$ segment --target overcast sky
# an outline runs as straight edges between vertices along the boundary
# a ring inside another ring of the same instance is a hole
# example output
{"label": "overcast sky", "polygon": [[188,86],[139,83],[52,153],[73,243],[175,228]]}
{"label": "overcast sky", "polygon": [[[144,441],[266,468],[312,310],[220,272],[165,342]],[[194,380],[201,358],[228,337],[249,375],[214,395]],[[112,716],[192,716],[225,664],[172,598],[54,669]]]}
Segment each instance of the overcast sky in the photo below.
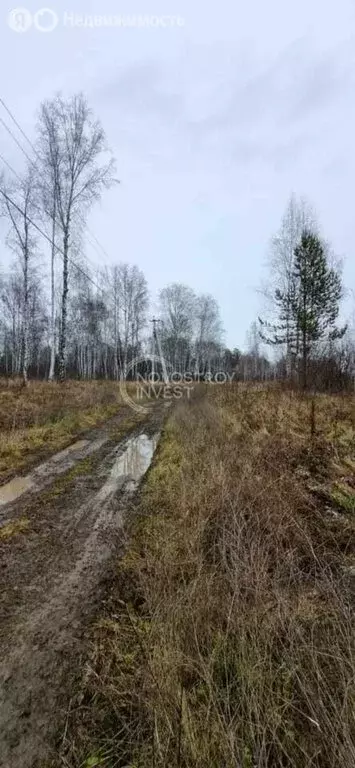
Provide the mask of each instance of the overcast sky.
{"label": "overcast sky", "polygon": [[[105,194],[101,204],[90,214],[90,226],[113,262],[124,261],[137,264],[145,273],[154,299],[160,288],[172,280],[186,283],[199,292],[212,292],[219,302],[229,347],[244,345],[247,328],[259,312],[260,298],[255,290],[263,277],[268,243],[278,225],[291,192],[306,196],[316,209],[322,231],[338,255],[345,258],[344,279],[349,288],[355,289],[354,235],[355,231],[355,5],[354,0],[298,0],[291,5],[283,0],[221,0],[207,3],[200,0],[150,0],[49,2],[47,7],[55,11],[59,22],[52,32],[39,31],[34,25],[24,33],[13,31],[8,25],[8,13],[14,6],[2,3],[0,13],[1,95],[31,138],[40,101],[60,90],[67,95],[82,89],[103,124],[115,156],[121,185]],[[166,26],[140,28],[72,26],[71,15],[163,16]],[[24,157],[0,124],[0,150],[18,171],[23,167]],[[33,15],[43,5],[24,0],[24,5]],[[98,255],[88,246],[89,260],[99,263]],[[43,26],[51,22],[50,15],[38,17]],[[352,311],[349,297],[344,313]]]}

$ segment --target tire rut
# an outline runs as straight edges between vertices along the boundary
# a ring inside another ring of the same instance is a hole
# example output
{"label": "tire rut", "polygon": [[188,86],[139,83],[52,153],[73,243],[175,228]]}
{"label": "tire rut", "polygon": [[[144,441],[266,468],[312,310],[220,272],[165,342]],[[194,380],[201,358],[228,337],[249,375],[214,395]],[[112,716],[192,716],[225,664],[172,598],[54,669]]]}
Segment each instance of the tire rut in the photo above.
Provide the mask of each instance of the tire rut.
{"label": "tire rut", "polygon": [[82,655],[85,651],[88,626],[97,613],[116,559],[123,546],[123,521],[134,500],[134,493],[152,458],[166,411],[158,405],[147,421],[117,445],[108,440],[91,458],[90,473],[79,472],[60,493],[46,492],[27,494],[10,508],[19,517],[24,515],[31,521],[27,531],[3,543],[0,549],[0,571],[3,583],[0,602],[0,683],[0,765],[6,768],[32,768],[40,760],[50,756],[53,735],[65,718],[70,696],[78,676]]}

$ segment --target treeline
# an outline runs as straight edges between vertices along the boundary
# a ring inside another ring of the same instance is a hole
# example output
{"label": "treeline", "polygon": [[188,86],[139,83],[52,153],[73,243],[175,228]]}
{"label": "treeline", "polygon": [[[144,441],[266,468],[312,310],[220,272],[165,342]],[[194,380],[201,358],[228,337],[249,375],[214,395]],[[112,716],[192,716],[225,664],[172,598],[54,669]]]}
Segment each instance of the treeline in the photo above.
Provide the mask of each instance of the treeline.
{"label": "treeline", "polygon": [[[133,360],[151,351],[152,329],[149,322],[149,292],[145,276],[136,266],[123,263],[101,269],[91,269],[82,253],[84,238],[93,237],[103,250],[86,223],[89,212],[105,190],[115,184],[115,163],[108,149],[104,130],[92,113],[84,97],[80,94],[68,100],[58,96],[41,104],[34,142],[30,142],[32,151],[23,177],[3,171],[0,180],[0,213],[7,225],[6,245],[12,254],[12,266],[1,274],[0,295],[0,373],[7,376],[21,376],[25,385],[29,376],[63,380],[68,376],[87,378],[120,376],[128,371]],[[212,296],[197,296],[186,286],[174,284],[161,291],[159,335],[162,351],[179,371],[188,366],[210,368],[223,358],[222,329],[218,305]]]}
{"label": "treeline", "polygon": [[[6,246],[12,257],[9,268],[0,272],[0,376],[21,376],[25,385],[29,377],[65,380],[66,376],[84,378],[118,378],[122,375],[131,375],[133,362],[153,352],[162,356],[173,370],[209,376],[221,370],[239,380],[286,379],[303,386],[347,386],[354,376],[354,340],[348,327],[338,323],[339,310],[344,291],[339,267],[329,247],[320,237],[313,213],[305,202],[291,199],[279,230],[272,242],[270,261],[270,281],[264,292],[268,309],[249,329],[245,353],[225,348],[219,305],[211,295],[197,295],[187,286],[175,282],[160,291],[157,321],[153,329],[147,280],[138,266],[122,263],[102,268],[90,267],[83,251],[85,239],[96,241],[101,262],[104,250],[87,225],[88,213],[105,191],[116,184],[114,159],[109,150],[103,128],[90,109],[82,94],[66,100],[60,95],[41,104],[33,142],[24,173],[21,177],[9,166],[0,173],[0,214],[6,225]],[[274,350],[272,356],[265,351],[272,346]]]}
{"label": "treeline", "polygon": [[[218,304],[210,295],[196,296],[189,287],[179,284],[171,284],[161,291],[159,299],[159,320],[158,325],[159,347],[153,344],[148,285],[144,274],[135,266],[122,263],[95,273],[96,288],[92,283],[89,275],[80,274],[73,268],[69,269],[66,327],[66,376],[82,378],[118,378],[123,374],[130,373],[132,362],[154,352],[163,355],[171,369],[182,372],[188,370],[201,373],[223,369],[225,359],[231,371],[238,357],[226,351],[222,343],[223,333]],[[24,334],[23,275],[15,261],[10,273],[3,277],[1,291],[1,338],[0,371],[5,376],[23,376],[24,354]],[[50,378],[52,353],[50,308],[45,285],[38,271],[29,272],[26,378]],[[60,376],[58,346],[61,332],[60,289],[55,306],[54,346],[55,350],[54,376]]]}
{"label": "treeline", "polygon": [[6,245],[12,255],[11,266],[0,275],[0,375],[21,377],[26,385],[28,378],[57,378],[62,381],[67,377],[92,378],[118,378],[122,375],[132,375],[132,362],[154,352],[166,358],[171,370],[208,376],[224,370],[231,375],[245,377],[270,367],[266,358],[257,363],[248,355],[242,356],[239,350],[227,350],[223,343],[223,331],[218,304],[211,295],[197,295],[186,285],[174,283],[160,291],[155,337],[152,329],[148,286],[144,274],[134,265],[123,263],[99,269],[90,267],[83,253],[83,240],[93,238],[103,251],[102,247],[87,226],[87,218],[93,204],[101,198],[103,191],[115,184],[115,163],[107,146],[104,130],[92,113],[84,97],[80,94],[67,100],[59,96],[41,104],[34,141],[30,141],[31,155],[23,176],[3,170],[0,180],[0,213],[7,226]]}

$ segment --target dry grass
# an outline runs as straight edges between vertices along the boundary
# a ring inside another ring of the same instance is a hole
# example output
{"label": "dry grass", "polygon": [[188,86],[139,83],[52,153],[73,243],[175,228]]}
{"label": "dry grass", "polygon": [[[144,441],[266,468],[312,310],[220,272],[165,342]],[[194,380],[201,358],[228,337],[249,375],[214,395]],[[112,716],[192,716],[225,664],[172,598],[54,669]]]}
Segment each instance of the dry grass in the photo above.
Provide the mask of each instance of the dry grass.
{"label": "dry grass", "polygon": [[329,489],[343,471],[349,482],[354,456],[353,401],[349,398],[316,397],[313,425],[309,399],[275,391],[242,391],[224,386],[177,407],[166,428],[157,456],[143,490],[140,514],[130,533],[130,545],[121,563],[107,614],[97,626],[77,708],[70,718],[61,766],[117,766],[129,768],[270,768],[353,768],[355,761],[355,665],[351,608],[354,592],[350,566],[355,563],[355,521],[352,511],[330,505]]}
{"label": "dry grass", "polygon": [[30,524],[29,518],[21,518],[7,523],[0,527],[0,541],[9,539],[21,533],[28,531]]}
{"label": "dry grass", "polygon": [[68,445],[77,434],[98,424],[113,415],[122,405],[118,384],[114,382],[85,382],[69,381],[62,385],[54,383],[32,381],[26,390],[22,388],[19,382],[10,384],[3,379],[0,383],[0,482],[5,480],[14,472],[25,468],[29,459],[33,454],[44,453],[49,454]]}

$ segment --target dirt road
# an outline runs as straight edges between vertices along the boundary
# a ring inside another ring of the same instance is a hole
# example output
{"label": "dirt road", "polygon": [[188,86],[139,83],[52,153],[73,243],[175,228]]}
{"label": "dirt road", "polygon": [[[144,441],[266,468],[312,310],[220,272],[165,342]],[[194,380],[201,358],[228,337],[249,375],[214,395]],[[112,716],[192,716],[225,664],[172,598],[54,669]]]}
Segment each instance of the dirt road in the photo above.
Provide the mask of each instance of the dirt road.
{"label": "dirt road", "polygon": [[117,435],[122,427],[122,414],[107,425],[47,462],[28,476],[0,489],[0,763],[5,768],[31,768],[50,756],[53,736],[64,726],[70,698],[80,674],[81,659],[85,654],[89,623],[96,615],[117,556],[123,546],[122,523],[134,500],[134,491],[150,464],[166,411],[159,405],[154,407],[146,422],[130,426],[130,434],[117,442]]}

